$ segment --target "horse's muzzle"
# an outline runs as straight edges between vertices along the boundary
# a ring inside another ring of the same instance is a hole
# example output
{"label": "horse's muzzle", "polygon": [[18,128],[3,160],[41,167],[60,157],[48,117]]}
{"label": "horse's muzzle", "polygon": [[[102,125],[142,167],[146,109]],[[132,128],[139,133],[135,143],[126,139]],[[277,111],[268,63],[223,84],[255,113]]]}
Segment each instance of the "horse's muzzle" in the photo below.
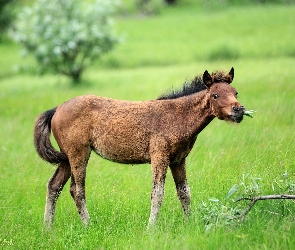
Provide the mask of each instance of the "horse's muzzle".
{"label": "horse's muzzle", "polygon": [[230,116],[233,121],[239,123],[243,120],[244,112],[245,110],[244,106],[233,106],[232,108],[232,112]]}

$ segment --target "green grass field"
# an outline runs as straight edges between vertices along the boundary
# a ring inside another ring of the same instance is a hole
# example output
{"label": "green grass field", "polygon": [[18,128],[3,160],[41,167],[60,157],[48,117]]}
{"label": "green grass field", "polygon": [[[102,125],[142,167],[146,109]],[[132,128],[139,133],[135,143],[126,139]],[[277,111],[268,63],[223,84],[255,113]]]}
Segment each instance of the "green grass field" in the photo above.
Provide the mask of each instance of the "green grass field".
{"label": "green grass field", "polygon": [[[18,46],[8,41],[0,44],[0,128],[0,249],[295,249],[295,205],[293,201],[262,201],[254,206],[243,222],[236,225],[219,227],[215,230],[206,231],[203,219],[199,211],[203,200],[206,204],[209,198],[223,199],[234,184],[240,182],[243,174],[261,178],[264,194],[272,194],[272,182],[287,171],[291,180],[295,180],[295,129],[295,97],[294,82],[295,76],[294,5],[230,7],[210,10],[184,4],[179,7],[165,8],[159,16],[146,18],[132,17],[116,17],[116,29],[125,36],[125,41],[110,54],[105,56],[85,72],[83,85],[73,87],[68,79],[57,75],[33,76],[33,60],[22,61],[18,54]],[[247,118],[239,125],[232,125],[216,119],[200,134],[193,150],[187,160],[187,171],[192,197],[192,219],[184,223],[171,174],[167,175],[164,203],[161,209],[157,226],[150,231],[146,230],[150,206],[151,174],[150,165],[122,165],[106,161],[93,154],[88,165],[86,182],[87,204],[92,221],[87,229],[83,228],[70,195],[68,183],[58,201],[54,226],[50,232],[43,230],[43,215],[45,203],[46,183],[54,171],[54,167],[38,158],[33,145],[33,132],[34,121],[39,114],[77,95],[92,94],[121,99],[138,100],[154,99],[172,87],[180,87],[185,80],[207,70],[228,69],[235,67],[235,78],[233,84],[239,92],[239,99],[246,107],[257,111],[253,119]],[[17,64],[32,70],[17,74],[13,69]]]}

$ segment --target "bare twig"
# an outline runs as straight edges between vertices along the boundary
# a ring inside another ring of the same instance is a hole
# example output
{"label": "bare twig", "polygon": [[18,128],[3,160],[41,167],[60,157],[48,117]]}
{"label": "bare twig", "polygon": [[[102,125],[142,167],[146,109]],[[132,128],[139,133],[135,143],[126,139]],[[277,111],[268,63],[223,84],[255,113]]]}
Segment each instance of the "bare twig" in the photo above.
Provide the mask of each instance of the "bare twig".
{"label": "bare twig", "polygon": [[249,197],[243,197],[235,201],[237,202],[243,200],[249,200],[251,201],[247,209],[245,209],[243,213],[238,217],[241,218],[242,218],[247,215],[247,214],[251,209],[257,201],[261,200],[265,200],[282,199],[295,199],[295,195],[281,194],[279,195],[267,195],[263,196]]}

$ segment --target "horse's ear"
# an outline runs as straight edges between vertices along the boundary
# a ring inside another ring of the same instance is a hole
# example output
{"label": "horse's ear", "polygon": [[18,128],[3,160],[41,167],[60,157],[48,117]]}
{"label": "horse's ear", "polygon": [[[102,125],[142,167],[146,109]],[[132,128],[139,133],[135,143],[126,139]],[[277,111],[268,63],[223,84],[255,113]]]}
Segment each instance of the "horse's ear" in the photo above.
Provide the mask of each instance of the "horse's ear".
{"label": "horse's ear", "polygon": [[207,70],[206,70],[203,75],[203,82],[207,88],[211,88],[210,87],[212,84],[212,78],[210,74],[209,74]]}
{"label": "horse's ear", "polygon": [[229,84],[233,81],[234,77],[234,69],[233,66],[228,74],[229,82],[228,81]]}

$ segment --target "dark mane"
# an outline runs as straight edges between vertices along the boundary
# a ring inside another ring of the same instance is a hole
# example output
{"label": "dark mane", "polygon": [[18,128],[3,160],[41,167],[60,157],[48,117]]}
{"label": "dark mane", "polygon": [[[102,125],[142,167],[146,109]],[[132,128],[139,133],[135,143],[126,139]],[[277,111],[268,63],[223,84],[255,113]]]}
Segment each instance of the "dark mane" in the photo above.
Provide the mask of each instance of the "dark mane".
{"label": "dark mane", "polygon": [[[175,90],[173,89],[164,94],[157,98],[157,100],[175,99],[178,98],[185,96],[191,95],[206,89],[206,87],[204,83],[203,82],[202,75],[197,75],[194,79],[190,81],[186,81],[183,85],[181,89]],[[214,83],[223,82],[229,82],[228,74],[226,72],[222,71],[216,71],[211,74],[212,80]]]}

